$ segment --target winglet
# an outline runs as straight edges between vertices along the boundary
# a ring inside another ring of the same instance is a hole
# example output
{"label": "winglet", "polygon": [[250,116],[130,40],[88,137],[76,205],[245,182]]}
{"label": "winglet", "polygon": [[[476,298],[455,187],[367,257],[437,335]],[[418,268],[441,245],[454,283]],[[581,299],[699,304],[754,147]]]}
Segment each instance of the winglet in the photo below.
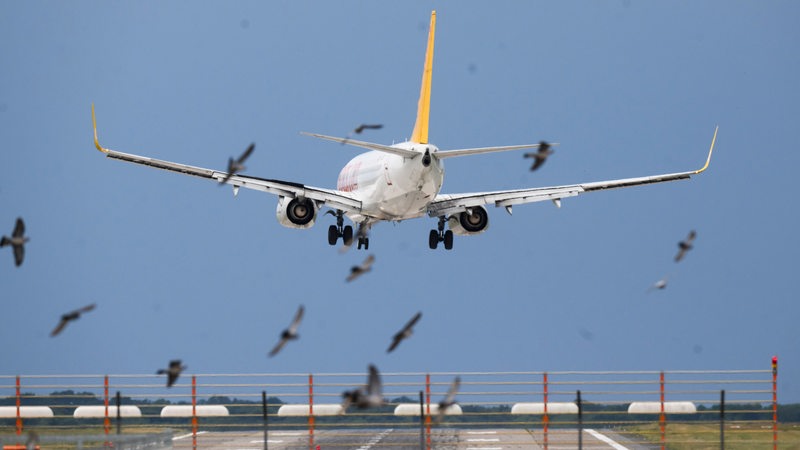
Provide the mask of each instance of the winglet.
{"label": "winglet", "polygon": [[704,166],[700,169],[694,172],[695,174],[699,174],[707,169],[710,163],[711,158],[715,143],[719,126],[717,126],[714,133],[708,155],[707,160]]}
{"label": "winglet", "polygon": [[98,139],[96,121],[94,106],[93,102],[92,104],[92,117],[94,133],[94,139],[95,147],[100,151],[104,153],[108,153],[110,151],[101,146]]}
{"label": "winglet", "polygon": [[434,9],[431,14],[429,33],[424,66],[420,94],[418,102],[418,109],[417,116],[411,139],[412,142],[421,143],[428,143],[428,137],[430,106],[432,67],[434,49],[436,12]]}

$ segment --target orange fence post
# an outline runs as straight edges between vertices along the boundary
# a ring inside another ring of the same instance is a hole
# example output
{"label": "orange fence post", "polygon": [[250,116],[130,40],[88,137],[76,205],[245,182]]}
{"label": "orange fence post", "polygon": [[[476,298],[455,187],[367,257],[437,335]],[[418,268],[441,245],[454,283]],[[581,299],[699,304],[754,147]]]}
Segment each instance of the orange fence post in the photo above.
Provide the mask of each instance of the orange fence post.
{"label": "orange fence post", "polygon": [[106,436],[109,434],[110,427],[109,412],[109,378],[106,374],[104,377],[104,432]]}
{"label": "orange fence post", "polygon": [[313,375],[309,374],[308,380],[309,390],[309,417],[308,421],[309,427],[309,449],[313,450],[314,442],[314,424],[313,401]]}
{"label": "orange fence post", "polygon": [[777,366],[778,360],[777,356],[773,356],[772,361],[773,383],[773,449],[777,450],[778,446],[778,425],[777,410],[778,406],[777,397]]}
{"label": "orange fence post", "polygon": [[664,404],[665,400],[664,388],[665,382],[664,372],[662,370],[660,373],[660,412],[659,421],[661,436],[661,450],[665,450],[665,446],[666,442],[665,433],[666,420],[665,413],[665,408]]}
{"label": "orange fence post", "polygon": [[21,416],[21,382],[20,377],[18,374],[16,377],[16,432],[17,436],[21,435],[23,430],[23,424]]}
{"label": "orange fence post", "polygon": [[431,428],[430,403],[431,399],[430,380],[430,374],[426,374],[426,395],[427,399],[426,416],[425,420],[426,424],[426,446],[427,450],[431,450]]}
{"label": "orange fence post", "polygon": [[542,418],[543,424],[543,444],[544,450],[548,450],[548,425],[549,421],[548,410],[548,376],[547,372],[544,372],[543,377],[543,386],[544,408],[544,413]]}
{"label": "orange fence post", "polygon": [[193,450],[197,450],[197,441],[198,421],[196,413],[196,376],[194,375],[192,376],[191,387],[192,411],[192,418],[191,422],[192,426],[192,434]]}

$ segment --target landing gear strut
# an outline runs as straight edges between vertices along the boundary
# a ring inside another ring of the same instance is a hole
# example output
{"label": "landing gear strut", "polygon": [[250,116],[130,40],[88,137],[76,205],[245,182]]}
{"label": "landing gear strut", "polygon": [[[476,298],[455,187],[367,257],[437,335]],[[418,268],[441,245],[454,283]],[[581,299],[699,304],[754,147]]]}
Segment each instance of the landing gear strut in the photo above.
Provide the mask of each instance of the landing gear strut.
{"label": "landing gear strut", "polygon": [[351,225],[344,226],[343,216],[344,212],[338,209],[335,213],[329,210],[325,213],[336,216],[336,225],[330,225],[328,231],[328,241],[331,246],[335,245],[340,237],[342,238],[345,245],[351,245],[353,238],[353,229]]}
{"label": "landing gear strut", "polygon": [[445,226],[446,220],[445,216],[440,216],[439,219],[437,230],[431,230],[429,234],[429,245],[430,249],[436,249],[439,242],[444,242],[444,248],[447,250],[451,250],[453,246],[453,234],[452,230],[445,230]]}

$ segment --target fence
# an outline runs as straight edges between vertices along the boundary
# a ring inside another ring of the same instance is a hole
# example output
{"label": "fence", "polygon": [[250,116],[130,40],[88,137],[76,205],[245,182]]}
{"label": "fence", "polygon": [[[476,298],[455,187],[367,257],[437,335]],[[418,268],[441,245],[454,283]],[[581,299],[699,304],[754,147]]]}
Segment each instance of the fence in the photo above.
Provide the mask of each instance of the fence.
{"label": "fence", "polygon": [[[164,378],[151,375],[46,375],[0,376],[0,436],[3,443],[24,441],[26,431],[35,430],[41,437],[93,430],[108,437],[176,430],[171,444],[177,447],[226,448],[280,443],[282,447],[309,448],[325,447],[356,448],[388,447],[437,448],[475,448],[477,442],[494,442],[494,446],[580,447],[586,442],[631,442],[649,448],[665,448],[668,444],[688,442],[685,427],[696,427],[713,432],[722,449],[731,439],[750,448],[777,448],[777,360],[771,370],[670,371],[606,371],[425,373],[381,373],[386,406],[361,410],[352,405],[342,414],[342,392],[365,385],[365,373],[299,374],[211,374],[183,375],[171,389],[164,386]],[[454,406],[438,412],[438,405],[458,375],[461,381]]]}

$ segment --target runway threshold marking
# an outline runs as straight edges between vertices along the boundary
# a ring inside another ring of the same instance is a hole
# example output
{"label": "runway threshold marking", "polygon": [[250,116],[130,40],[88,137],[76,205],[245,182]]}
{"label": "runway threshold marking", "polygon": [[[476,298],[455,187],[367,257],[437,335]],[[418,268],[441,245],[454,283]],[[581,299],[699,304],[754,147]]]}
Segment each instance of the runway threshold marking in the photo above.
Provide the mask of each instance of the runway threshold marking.
{"label": "runway threshold marking", "polygon": [[590,434],[597,439],[607,444],[616,450],[629,450],[628,448],[620,444],[608,437],[592,429],[585,429],[586,432]]}

